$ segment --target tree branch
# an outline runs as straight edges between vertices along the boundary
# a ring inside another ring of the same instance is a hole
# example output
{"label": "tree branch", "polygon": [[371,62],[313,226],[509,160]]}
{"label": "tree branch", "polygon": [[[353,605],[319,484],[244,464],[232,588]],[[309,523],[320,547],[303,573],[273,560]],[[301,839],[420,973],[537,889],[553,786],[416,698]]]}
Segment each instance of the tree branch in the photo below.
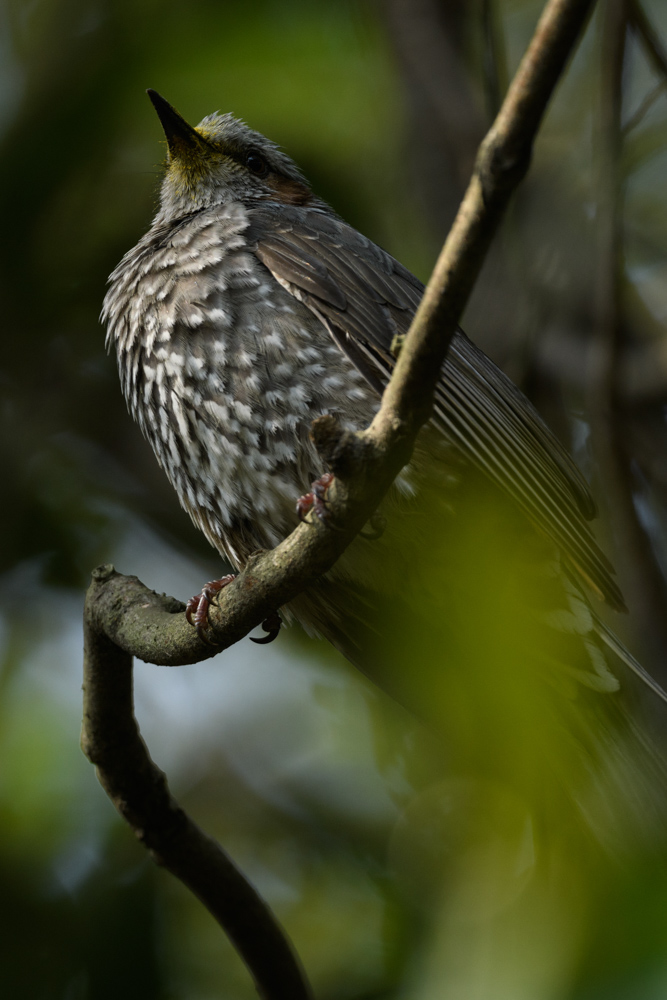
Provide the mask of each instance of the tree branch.
{"label": "tree branch", "polygon": [[[266,903],[215,841],[201,831],[171,797],[164,774],[155,766],[139,733],[133,710],[132,658],[99,629],[93,604],[87,605],[84,622],[84,705],[82,747],[89,760],[96,765],[98,777],[110,799],[158,863],[182,881],[203,903],[230,938],[252,974],[260,996],[269,1000],[310,1000],[311,993],[291,947]],[[102,589],[112,568],[106,566],[94,572],[91,590]],[[155,599],[151,612],[164,604],[163,615],[174,611],[171,599]]]}
{"label": "tree branch", "polygon": [[[634,503],[632,474],[623,443],[623,417],[619,403],[619,359],[623,341],[622,277],[623,273],[623,180],[621,174],[623,71],[628,15],[626,0],[607,0],[603,25],[601,51],[602,56],[600,132],[598,230],[598,274],[596,330],[593,345],[588,392],[594,448],[607,500],[607,506],[617,538],[621,574],[631,610],[635,612],[639,635],[659,677],[665,677],[665,654],[667,650],[667,597],[661,572],[652,550],[650,541],[640,522]],[[635,16],[642,11],[634,4]]]}
{"label": "tree branch", "polygon": [[83,745],[114,803],[160,863],[182,879],[211,911],[235,943],[267,998],[305,997],[309,994],[296,964],[269,911],[221,849],[202,834],[170,798],[163,776],[150,760],[132,714],[131,655],[159,664],[176,665],[199,661],[234,643],[327,572],[374,512],[399,471],[409,460],[417,434],[432,412],[434,390],[455,328],[510,196],[528,169],[533,142],[548,102],[590,10],[593,0],[549,0],[495,123],[480,148],[473,177],[412,324],[378,412],[369,428],[357,433],[343,430],[332,416],[322,416],[312,423],[312,436],[320,456],[336,477],[330,500],[331,519],[301,525],[272,551],[256,554],[231,585],[224,589],[210,617],[217,650],[202,642],[186,622],[179,602],[150,593],[136,578],[122,577],[106,566],[95,572],[85,603],[86,669]]}
{"label": "tree branch", "polygon": [[631,118],[623,127],[622,134],[624,136],[630,133],[644,117],[655,102],[664,92],[667,82],[667,53],[662,44],[661,40],[647,16],[639,0],[627,0],[627,12],[628,22],[633,28],[639,37],[655,70],[662,76],[662,80],[658,83],[644,99]]}
{"label": "tree branch", "polygon": [[628,0],[628,19],[641,39],[650,59],[658,73],[667,76],[667,53],[662,44],[661,40],[647,16],[639,0]]}

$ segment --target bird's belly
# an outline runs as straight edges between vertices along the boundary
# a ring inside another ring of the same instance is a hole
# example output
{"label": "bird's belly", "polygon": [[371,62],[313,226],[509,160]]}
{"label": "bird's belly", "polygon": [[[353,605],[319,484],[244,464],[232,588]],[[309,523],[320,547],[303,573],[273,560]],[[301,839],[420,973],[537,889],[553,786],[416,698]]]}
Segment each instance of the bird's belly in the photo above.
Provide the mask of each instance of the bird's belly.
{"label": "bird's belly", "polygon": [[[142,395],[142,404],[134,413],[184,507],[209,541],[238,567],[258,548],[274,547],[298,524],[295,501],[324,470],[310,437],[310,427],[315,416],[334,412],[348,427],[363,427],[371,418],[379,402],[370,389],[361,386],[359,374],[323,331],[324,341],[316,351],[324,370],[317,379],[308,373],[306,364],[263,356],[260,364],[229,365],[213,370],[174,372],[174,349],[160,370],[161,358],[155,355],[144,362],[144,381],[153,388]],[[312,360],[312,342],[306,347],[295,341],[291,350],[304,353]]]}

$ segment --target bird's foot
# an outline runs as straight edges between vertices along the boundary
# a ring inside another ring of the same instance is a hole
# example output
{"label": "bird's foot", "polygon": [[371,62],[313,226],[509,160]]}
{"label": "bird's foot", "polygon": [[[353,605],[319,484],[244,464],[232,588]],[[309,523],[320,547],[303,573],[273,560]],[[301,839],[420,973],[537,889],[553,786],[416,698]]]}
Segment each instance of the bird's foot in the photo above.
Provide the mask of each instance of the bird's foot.
{"label": "bird's foot", "polygon": [[200,638],[209,645],[216,645],[207,638],[204,630],[208,622],[208,615],[211,604],[215,603],[218,593],[235,579],[236,574],[229,574],[219,579],[210,581],[202,588],[201,592],[193,597],[187,602],[185,614],[188,623],[196,629]]}
{"label": "bird's foot", "polygon": [[322,522],[329,518],[330,513],[327,507],[326,493],[334,479],[333,473],[325,473],[319,478],[311,483],[311,491],[299,497],[296,503],[296,510],[300,520],[303,521],[308,512],[312,510]]}
{"label": "bird's foot", "polygon": [[262,628],[267,634],[266,636],[257,638],[251,636],[251,641],[259,644],[267,644],[272,642],[277,638],[282,624],[282,620],[279,612],[272,612],[262,623]]}
{"label": "bird's foot", "polygon": [[375,512],[368,521],[368,529],[364,529],[359,532],[360,537],[372,541],[377,540],[382,537],[386,528],[387,520],[385,516],[377,512]]}

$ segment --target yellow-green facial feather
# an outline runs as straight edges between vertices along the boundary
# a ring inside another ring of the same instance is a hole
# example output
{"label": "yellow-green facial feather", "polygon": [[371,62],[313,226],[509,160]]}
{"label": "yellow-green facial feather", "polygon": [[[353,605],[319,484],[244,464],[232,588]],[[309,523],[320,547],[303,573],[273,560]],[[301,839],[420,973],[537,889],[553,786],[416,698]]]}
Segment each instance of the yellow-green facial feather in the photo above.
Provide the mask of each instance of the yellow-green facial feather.
{"label": "yellow-green facial feather", "polygon": [[[194,208],[216,201],[259,199],[273,199],[292,204],[304,204],[312,199],[311,189],[294,163],[272,143],[228,115],[210,116],[192,130],[187,138],[170,138],[163,195],[181,202],[187,200]],[[200,137],[201,142],[193,141],[195,134]]]}
{"label": "yellow-green facial feather", "polygon": [[208,141],[205,131],[198,128],[194,130],[202,136],[203,141],[196,145],[175,139],[170,142],[166,165],[166,176],[174,186],[175,192],[180,195],[190,195],[193,199],[202,188],[213,183],[214,178],[227,174],[231,175],[243,169],[237,160],[228,154],[220,143],[214,144]]}

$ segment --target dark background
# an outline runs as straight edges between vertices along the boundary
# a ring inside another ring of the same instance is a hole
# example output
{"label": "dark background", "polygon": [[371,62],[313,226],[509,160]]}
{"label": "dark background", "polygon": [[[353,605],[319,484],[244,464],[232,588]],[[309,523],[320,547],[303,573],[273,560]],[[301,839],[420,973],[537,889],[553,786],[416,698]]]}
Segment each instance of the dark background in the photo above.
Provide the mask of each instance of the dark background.
{"label": "dark background", "polygon": [[[0,484],[1,509],[0,926],[2,980],[11,998],[244,1000],[255,995],[247,974],[207,914],[166,874],[153,868],[108,804],[79,748],[82,597],[91,568],[103,560],[185,600],[221,567],[182,511],[125,409],[98,319],[107,274],[151,222],[165,149],[161,129],[143,90],[157,88],[193,125],[212,110],[230,111],[284,146],[338,212],[426,280],[454,212],[480,140],[533,29],[542,4],[533,0],[265,0],[187,3],[109,0],[9,0],[0,11],[0,186],[2,314]],[[631,843],[597,867],[564,856],[538,876],[539,835],[514,792],[472,773],[441,772],[438,752],[415,722],[357,676],[335,653],[292,629],[261,651],[245,641],[219,659],[175,671],[137,664],[138,716],[152,753],[197,821],[219,838],[270,901],[295,943],[320,998],[622,998],[653,1000],[667,991],[667,883],[662,855]],[[599,226],[606,149],[600,137],[602,34],[594,19],[549,113],[530,172],[490,253],[463,326],[529,394],[593,480],[602,507],[601,538],[618,565],[632,616],[612,624],[665,682],[664,528],[666,491],[667,313],[667,101],[664,91],[637,117],[660,78],[634,36],[629,39],[624,77],[623,203],[616,421],[626,494],[646,545],[637,545],[590,445],[589,397],[601,293]],[[667,7],[654,0],[644,7],[667,40]]]}

